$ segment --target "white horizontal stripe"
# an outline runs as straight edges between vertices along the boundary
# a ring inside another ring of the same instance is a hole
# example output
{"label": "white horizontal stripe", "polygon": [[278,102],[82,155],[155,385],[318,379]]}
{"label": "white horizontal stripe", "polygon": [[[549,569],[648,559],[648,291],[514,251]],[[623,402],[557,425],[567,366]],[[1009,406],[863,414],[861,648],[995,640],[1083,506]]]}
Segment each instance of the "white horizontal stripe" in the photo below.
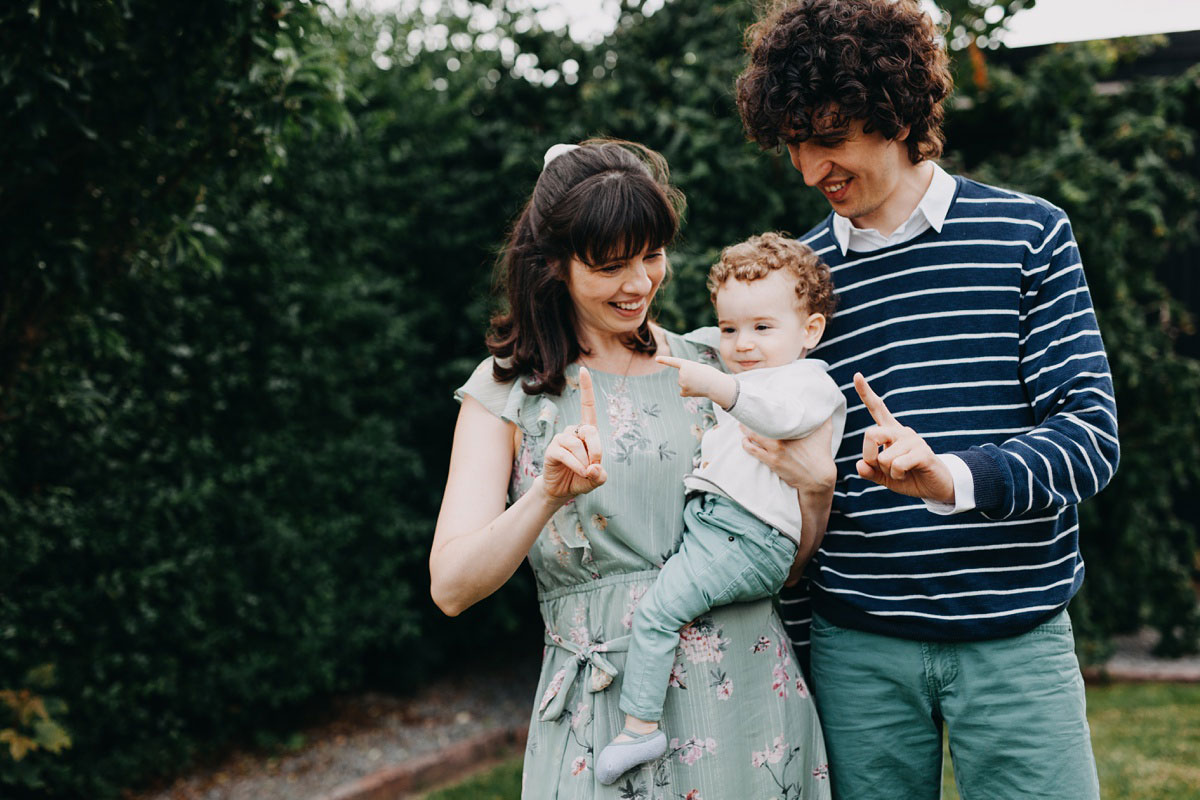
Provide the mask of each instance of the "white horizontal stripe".
{"label": "white horizontal stripe", "polygon": [[876,616],[907,616],[943,620],[960,620],[1004,617],[1018,614],[1057,609],[1059,605],[1050,605],[1046,606],[1032,606],[998,612],[960,615],[937,615],[920,612],[900,611],[874,611],[863,609],[866,613]]}
{"label": "white horizontal stripe", "polygon": [[1052,347],[1056,347],[1080,338],[1087,336],[1101,337],[1099,330],[1083,330],[1069,336],[1053,340],[1047,347],[1036,353],[1028,354],[1021,359],[1021,364],[1026,364],[1039,358],[1048,352]]}
{"label": "white horizontal stripe", "polygon": [[1039,230],[1044,230],[1044,224],[1031,220],[1003,217],[967,217],[961,218],[945,219],[944,224],[988,223],[1007,223],[1033,226]]}
{"label": "white horizontal stripe", "polygon": [[1009,332],[991,333],[993,332],[974,334],[957,334],[919,338],[892,342],[861,353],[830,365],[829,372],[851,362],[863,360],[873,355],[899,347],[904,347],[941,342],[974,340],[985,339],[1016,339],[1018,334]]}
{"label": "white horizontal stripe", "polygon": [[985,596],[1004,596],[1047,591],[1064,585],[1068,585],[1074,582],[1074,576],[1047,585],[1032,587],[1024,587],[1012,589],[981,590],[947,593],[932,595],[922,595],[918,594],[891,596],[870,594],[855,590],[834,588],[822,586],[825,591],[832,593],[865,597],[871,599],[892,602],[902,602],[916,600],[932,601],[966,597]]}
{"label": "white horizontal stripe", "polygon": [[1011,263],[959,263],[939,264],[917,267],[888,273],[843,286],[835,287],[835,292],[840,296],[866,286],[888,280],[904,278],[916,274],[928,272],[936,272],[943,273],[948,270],[969,269],[999,269],[1008,270],[1019,269],[1023,265],[1019,262]]}
{"label": "white horizontal stripe", "polygon": [[[1074,379],[1085,378],[1108,379],[1111,383],[1111,373],[1107,372],[1095,372],[1086,371],[1082,372],[1078,372],[1073,375]],[[1034,401],[1035,405],[1063,387],[1057,384],[1036,397]]]}
{"label": "white horizontal stripe", "polygon": [[1074,354],[1056,364],[1046,366],[1034,373],[1026,379],[1026,383],[1034,381],[1044,374],[1061,368],[1067,364],[1073,361],[1098,357],[1102,359],[1106,357],[1106,352],[1103,350]]}
{"label": "white horizontal stripe", "polygon": [[1066,249],[1073,247],[1077,248],[1077,244],[1074,239],[1070,239],[1051,252],[1052,257],[1056,256]]}
{"label": "white horizontal stripe", "polygon": [[863,538],[879,538],[904,534],[943,531],[957,531],[973,529],[989,529],[999,527],[1008,527],[1041,523],[1056,521],[1063,511],[1060,511],[1052,515],[1028,519],[983,522],[973,523],[932,525],[890,530],[872,533],[850,530],[828,530],[827,535],[838,535],[855,536]]}
{"label": "white horizontal stripe", "polygon": [[[1014,428],[994,429],[972,429],[921,433],[922,438],[928,439],[957,436],[970,436],[974,437],[990,435],[999,435],[1012,436],[1027,433],[1033,430],[1032,426],[1022,426]],[[853,455],[835,458],[835,464],[857,461],[862,455],[861,450]],[[855,435],[851,433],[845,436],[847,437]]]}
{"label": "white horizontal stripe", "polygon": [[975,574],[1034,571],[1059,565],[1067,561],[1078,557],[1078,553],[1074,551],[1052,561],[1031,565],[1018,565],[1002,567],[971,568],[938,572],[918,573],[873,574],[865,573],[844,573],[829,567],[822,566],[820,571],[832,573],[846,579],[920,579],[955,576],[969,574]]}
{"label": "white horizontal stripe", "polygon": [[[948,366],[964,364],[971,364],[992,362],[1017,361],[1017,356],[986,356],[985,357],[969,358],[941,359],[918,362],[913,362],[895,365],[875,373],[865,376],[870,383],[893,372],[914,369],[921,369],[936,366]],[[853,382],[838,386],[844,393],[853,387]],[[912,387],[916,390],[921,387]]]}
{"label": "white horizontal stripe", "polygon": [[[969,406],[914,409],[897,412],[892,412],[893,417],[900,419],[906,417],[947,413],[962,413],[1021,409],[1028,407],[1026,403],[1017,403],[1015,404],[1003,404],[980,406]],[[860,435],[875,425],[873,424],[862,428],[844,433],[844,437]],[[848,414],[866,407],[861,404],[847,409]],[[931,434],[919,434],[925,436]]]}
{"label": "white horizontal stripe", "polygon": [[1025,197],[1015,196],[1010,197],[976,198],[958,198],[954,203],[1016,203],[1034,205],[1034,201]]}
{"label": "white horizontal stripe", "polygon": [[[1031,317],[1065,299],[1080,294],[1086,294],[1088,290],[1086,286],[1079,286],[1075,288],[1061,293],[1048,300],[1019,317],[1023,321],[1029,317]],[[1049,278],[1043,285],[1049,282]]]}
{"label": "white horizontal stripe", "polygon": [[904,505],[856,512],[843,512],[840,517],[848,519],[878,515],[914,511],[925,511],[927,508],[924,502],[918,501]]}
{"label": "white horizontal stripe", "polygon": [[1118,439],[1096,426],[1078,417],[1072,413],[1065,413],[1061,415],[1070,420],[1072,420],[1101,436],[1115,445],[1119,445]]}
{"label": "white horizontal stripe", "polygon": [[834,250],[838,247],[835,242],[835,245],[831,245],[816,251],[815,250],[815,255],[820,256],[825,254]]}
{"label": "white horizontal stripe", "polygon": [[[891,553],[882,552],[872,553],[851,553],[839,552],[834,555],[838,558],[894,558],[913,557],[951,553],[976,552],[1047,547],[1055,543],[1077,529],[1077,525],[1059,534],[1054,539],[1044,542],[1022,543],[1013,543],[929,549],[916,551],[903,551]],[[822,547],[822,552],[827,549]]]}
{"label": "white horizontal stripe", "polygon": [[[941,311],[897,317],[891,317],[870,325],[860,327],[847,333],[829,340],[828,344],[832,345],[878,329],[900,324],[922,320],[943,319],[964,317],[1007,316],[1017,316],[1018,312],[1014,309],[968,309],[955,311]],[[859,309],[855,308],[837,312],[839,316],[844,316]],[[964,335],[944,338],[968,338]],[[989,334],[995,336],[1000,334]]]}
{"label": "white horizontal stripe", "polygon": [[1074,389],[1066,393],[1068,396],[1081,393],[1094,393],[1099,395],[1115,405],[1115,398],[1106,393],[1100,389],[1092,387],[1083,387],[1085,388]]}
{"label": "white horizontal stripe", "polygon": [[[834,274],[845,269],[885,258],[891,258],[900,254],[919,250],[946,247],[1009,247],[1022,246],[1032,254],[1039,254],[1053,236],[1053,231],[1043,244],[1035,248],[1031,243],[1021,240],[1007,240],[981,239],[950,241],[943,241],[939,240],[911,245],[875,255],[869,255],[853,260],[844,262],[840,265],[831,268],[830,272]],[[1055,231],[1062,225],[1063,220],[1056,226]]]}
{"label": "white horizontal stripe", "polygon": [[1052,275],[1044,279],[1039,288],[1039,290],[1058,278],[1078,272],[1082,272],[1082,263],[1077,261],[1074,264],[1057,271]]}
{"label": "white horizontal stripe", "polygon": [[1093,314],[1091,307],[1065,315],[1042,325],[1028,332],[1025,338],[1020,340],[1021,346],[1032,336],[1043,331],[1061,324],[1075,318]]}
{"label": "white horizontal stripe", "polygon": [[[988,292],[1006,292],[1019,293],[1019,286],[966,286],[964,287],[949,287],[919,290],[911,292],[889,295],[870,301],[840,309],[836,312],[839,318],[879,305],[891,303],[915,297],[950,294],[972,294]],[[957,312],[949,312],[943,311],[930,315],[922,315],[913,318],[925,318],[929,316],[960,316],[968,314],[975,310],[964,310]]]}
{"label": "white horizontal stripe", "polygon": [[[844,497],[842,498],[858,497],[872,492],[887,491],[887,487],[882,485],[874,485],[857,492],[834,492],[834,497]],[[858,476],[850,476],[854,478]]]}
{"label": "white horizontal stripe", "polygon": [[830,233],[832,235],[831,229],[827,226],[820,229],[810,237],[801,241],[802,244],[808,245],[819,238],[826,233]]}

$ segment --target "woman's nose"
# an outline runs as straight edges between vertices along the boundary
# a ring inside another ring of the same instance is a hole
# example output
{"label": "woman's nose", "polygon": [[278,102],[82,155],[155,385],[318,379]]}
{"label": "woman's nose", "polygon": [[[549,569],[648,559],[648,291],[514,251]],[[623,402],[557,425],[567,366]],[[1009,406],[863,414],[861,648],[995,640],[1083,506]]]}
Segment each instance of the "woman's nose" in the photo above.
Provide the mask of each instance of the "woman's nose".
{"label": "woman's nose", "polygon": [[631,272],[624,286],[624,290],[632,294],[645,294],[650,291],[652,284],[644,264],[639,261],[634,264]]}

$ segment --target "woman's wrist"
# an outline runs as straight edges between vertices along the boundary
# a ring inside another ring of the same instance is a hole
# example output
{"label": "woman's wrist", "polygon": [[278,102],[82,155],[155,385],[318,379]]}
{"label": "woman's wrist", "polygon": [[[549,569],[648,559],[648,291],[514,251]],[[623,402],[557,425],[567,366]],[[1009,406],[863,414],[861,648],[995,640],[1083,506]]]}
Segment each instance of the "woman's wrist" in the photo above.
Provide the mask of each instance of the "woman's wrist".
{"label": "woman's wrist", "polygon": [[552,515],[573,499],[572,497],[562,497],[551,494],[546,486],[545,481],[543,476],[539,475],[534,480],[530,490],[529,494],[533,496],[538,504],[542,506]]}

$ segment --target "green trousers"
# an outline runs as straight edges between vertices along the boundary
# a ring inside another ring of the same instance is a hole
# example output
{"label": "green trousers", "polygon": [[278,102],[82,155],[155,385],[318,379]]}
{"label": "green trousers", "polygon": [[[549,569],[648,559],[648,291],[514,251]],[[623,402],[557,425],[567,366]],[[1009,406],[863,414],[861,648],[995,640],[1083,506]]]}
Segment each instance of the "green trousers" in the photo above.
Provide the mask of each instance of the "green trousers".
{"label": "green trousers", "polygon": [[943,727],[947,730],[955,777],[962,800],[1029,800],[1036,797],[1063,800],[1099,800],[1099,787],[1085,711],[1085,697],[1069,618],[1064,610],[1042,625],[1017,637],[977,642],[940,643],[906,640],[838,627],[814,614],[810,635],[813,685],[830,761],[830,771],[834,800],[936,800],[940,797]]}

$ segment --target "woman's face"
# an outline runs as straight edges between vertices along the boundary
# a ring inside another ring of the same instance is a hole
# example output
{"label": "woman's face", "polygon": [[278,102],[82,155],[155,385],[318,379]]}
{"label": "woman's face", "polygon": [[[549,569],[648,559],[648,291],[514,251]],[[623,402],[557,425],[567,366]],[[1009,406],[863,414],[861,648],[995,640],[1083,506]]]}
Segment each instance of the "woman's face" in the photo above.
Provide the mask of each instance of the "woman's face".
{"label": "woman's face", "polygon": [[578,335],[582,341],[592,337],[623,336],[635,332],[646,318],[650,304],[666,274],[667,262],[664,248],[648,249],[625,261],[606,262],[593,267],[573,257],[570,262],[567,280],[568,290],[574,305]]}

